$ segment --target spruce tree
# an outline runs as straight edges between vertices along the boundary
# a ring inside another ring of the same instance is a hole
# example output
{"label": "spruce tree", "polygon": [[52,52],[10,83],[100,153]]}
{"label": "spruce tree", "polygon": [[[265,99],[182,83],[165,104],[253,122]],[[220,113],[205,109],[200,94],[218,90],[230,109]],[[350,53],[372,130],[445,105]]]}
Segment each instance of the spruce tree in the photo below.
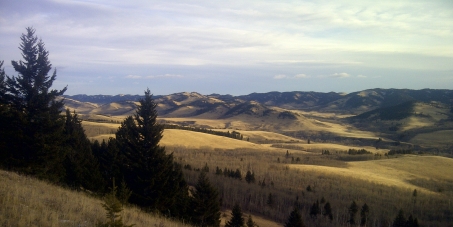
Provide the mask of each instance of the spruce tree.
{"label": "spruce tree", "polygon": [[[185,201],[188,194],[188,187],[182,175],[182,170],[174,165],[172,154],[167,155],[164,148],[159,145],[160,139],[162,138],[163,128],[157,121],[157,112],[156,108],[157,104],[153,100],[151,92],[147,88],[144,98],[140,100],[140,104],[137,108],[135,115],[127,117],[121,125],[116,134],[116,140],[120,149],[122,161],[120,161],[123,172],[125,181],[132,191],[131,202],[151,210],[156,210],[166,214],[171,210],[179,210],[181,207],[180,201]],[[175,216],[171,212],[169,216]]]}
{"label": "spruce tree", "polygon": [[302,218],[297,207],[295,206],[293,210],[290,214],[286,223],[285,222],[285,227],[303,227],[305,226],[302,220]]}
{"label": "spruce tree", "polygon": [[204,171],[200,171],[197,183],[194,190],[192,190],[193,197],[191,199],[191,205],[192,213],[191,215],[193,224],[204,227],[211,226],[220,226],[220,205],[217,191],[211,184]]}
{"label": "spruce tree", "polygon": [[7,121],[11,123],[0,129],[9,131],[11,135],[7,137],[8,143],[7,150],[11,152],[8,156],[9,167],[27,173],[33,174],[56,182],[61,181],[64,177],[64,172],[63,160],[65,155],[62,143],[64,140],[62,133],[64,124],[64,120],[60,113],[63,106],[63,100],[57,100],[59,96],[63,95],[66,89],[58,90],[51,89],[52,85],[56,78],[56,71],[54,70],[52,74],[48,75],[52,67],[48,59],[49,52],[46,49],[44,43],[35,36],[35,30],[29,27],[21,37],[21,43],[19,48],[22,52],[23,60],[11,62],[18,75],[12,77],[6,76],[6,81],[4,85],[5,92],[2,95],[2,100],[7,103],[8,108]]}
{"label": "spruce tree", "polygon": [[254,173],[253,174],[250,170],[248,171],[247,172],[245,178],[246,182],[250,184],[250,183],[254,183],[255,182],[255,178]]}
{"label": "spruce tree", "polygon": [[247,220],[246,225],[248,227],[255,227],[257,226],[255,222],[253,220],[251,215],[249,215]]}
{"label": "spruce tree", "polygon": [[333,219],[332,208],[329,202],[326,202],[325,206],[324,204],[323,215],[328,217],[331,222]]}
{"label": "spruce tree", "polygon": [[66,182],[69,186],[76,187],[82,187],[89,190],[96,191],[100,191],[104,183],[99,169],[99,165],[95,157],[92,152],[90,142],[86,135],[80,120],[75,112],[71,114],[68,108],[66,111],[66,118],[64,132],[66,138],[65,142],[66,152],[65,166],[66,170]]}
{"label": "spruce tree", "polygon": [[232,216],[230,220],[226,223],[225,227],[243,227],[244,225],[244,220],[243,215],[241,209],[241,207],[236,203],[233,208],[232,211]]}
{"label": "spruce tree", "polygon": [[362,206],[360,214],[361,219],[360,224],[361,226],[365,226],[367,222],[368,219],[369,209],[368,205],[366,203]]}
{"label": "spruce tree", "polygon": [[402,209],[400,209],[397,216],[396,217],[392,225],[392,227],[405,227],[406,225],[406,220],[404,216],[404,213]]}
{"label": "spruce tree", "polygon": [[359,208],[358,207],[358,206],[355,201],[353,201],[350,206],[348,210],[349,214],[349,221],[348,221],[351,225],[355,225],[356,221],[355,223],[355,217],[357,213]]}
{"label": "spruce tree", "polygon": [[104,198],[104,202],[102,205],[106,212],[107,222],[103,223],[104,222],[98,222],[95,227],[131,227],[135,225],[125,225],[122,220],[121,213],[123,209],[121,202],[118,200],[116,196],[117,192],[117,188],[115,184],[115,181],[113,179],[113,185],[110,192]]}
{"label": "spruce tree", "polygon": [[311,218],[317,218],[317,215],[321,213],[320,204],[319,206],[319,202],[318,200],[314,203],[313,204],[310,209],[310,214]]}
{"label": "spruce tree", "polygon": [[0,61],[0,167],[6,167],[8,158],[9,159],[10,154],[7,149],[8,149],[7,144],[8,144],[7,135],[11,133],[6,129],[11,128],[6,126],[11,123],[9,123],[8,120],[8,112],[7,102],[5,98],[6,94],[6,84],[5,80],[6,78],[6,74],[3,67],[3,61]]}

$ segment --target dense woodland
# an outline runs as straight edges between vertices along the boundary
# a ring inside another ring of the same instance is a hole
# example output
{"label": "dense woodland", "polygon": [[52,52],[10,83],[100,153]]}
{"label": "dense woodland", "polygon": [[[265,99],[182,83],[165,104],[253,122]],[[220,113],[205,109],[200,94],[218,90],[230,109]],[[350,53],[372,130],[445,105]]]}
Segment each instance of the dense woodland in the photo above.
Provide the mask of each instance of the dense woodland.
{"label": "dense woodland", "polygon": [[[90,141],[85,134],[77,113],[62,110],[64,100],[56,99],[63,95],[67,88],[60,90],[51,89],[57,75],[52,69],[44,43],[36,37],[34,28],[27,28],[26,33],[22,35],[20,47],[23,60],[11,62],[18,76],[6,76],[0,61],[0,165],[3,169],[29,175],[77,190],[86,190],[106,198],[104,206],[109,212],[109,222],[98,226],[122,226],[121,220],[116,214],[121,210],[118,203],[131,203],[149,212],[155,212],[200,226],[220,226],[220,208],[232,208],[232,217],[225,226],[256,226],[251,217],[243,218],[241,209],[273,219],[288,226],[419,226],[419,221],[415,215],[423,215],[418,200],[426,202],[426,206],[433,206],[434,200],[418,195],[415,189],[406,199],[396,198],[402,207],[393,207],[386,211],[375,211],[386,207],[374,207],[370,204],[378,204],[379,194],[386,190],[383,185],[370,185],[376,188],[376,193],[367,198],[364,191],[351,193],[347,198],[336,196],[336,190],[347,190],[339,185],[319,185],[320,180],[329,176],[307,176],[304,172],[297,177],[283,167],[270,163],[263,169],[271,169],[294,178],[305,178],[307,183],[303,190],[286,188],[288,177],[281,178],[273,177],[256,166],[256,171],[249,165],[235,166],[230,163],[220,162],[216,167],[200,163],[201,158],[188,156],[202,155],[203,151],[188,151],[182,148],[172,148],[172,154],[159,144],[164,127],[156,121],[156,104],[150,91],[146,90],[135,114],[124,119],[114,137],[106,141]],[[442,210],[442,216],[430,213],[435,218],[444,218],[452,221],[452,214]],[[240,134],[234,132],[223,135],[243,140]],[[228,152],[217,154],[219,160],[227,160]],[[350,150],[355,154],[368,154],[365,150]],[[352,181],[345,182],[350,187],[359,183]],[[404,197],[404,193],[394,191],[396,195]],[[444,209],[446,204],[439,204],[440,209]],[[291,158],[289,154],[281,159]],[[261,159],[267,154],[260,154]],[[386,196],[383,201],[390,201]]]}

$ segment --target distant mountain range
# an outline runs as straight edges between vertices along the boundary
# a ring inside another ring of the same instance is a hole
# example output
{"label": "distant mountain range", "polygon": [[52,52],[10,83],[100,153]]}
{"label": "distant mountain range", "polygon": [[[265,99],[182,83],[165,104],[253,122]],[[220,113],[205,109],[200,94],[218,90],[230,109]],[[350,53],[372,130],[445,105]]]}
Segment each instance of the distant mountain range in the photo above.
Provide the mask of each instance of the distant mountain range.
{"label": "distant mountain range", "polygon": [[[278,111],[274,108],[277,107],[288,110],[313,110],[325,112],[333,112],[355,114],[360,114],[380,108],[386,108],[409,102],[436,102],[451,106],[453,103],[453,90],[424,89],[420,90],[398,89],[370,89],[347,94],[331,92],[327,93],[317,92],[301,92],[303,91],[283,92],[254,93],[247,95],[238,96],[214,94],[208,95],[204,95],[194,92],[184,92],[167,95],[163,95],[153,96],[158,106],[158,111],[160,116],[171,117],[183,117],[207,115],[211,118],[225,118],[234,116],[239,114],[256,115],[263,116],[276,114],[279,118],[294,118],[291,112]],[[78,102],[86,103],[105,108],[113,103],[122,103],[132,107],[134,102],[138,101],[143,96],[137,95],[75,95],[73,96],[64,96],[69,106],[78,105],[82,105]]]}

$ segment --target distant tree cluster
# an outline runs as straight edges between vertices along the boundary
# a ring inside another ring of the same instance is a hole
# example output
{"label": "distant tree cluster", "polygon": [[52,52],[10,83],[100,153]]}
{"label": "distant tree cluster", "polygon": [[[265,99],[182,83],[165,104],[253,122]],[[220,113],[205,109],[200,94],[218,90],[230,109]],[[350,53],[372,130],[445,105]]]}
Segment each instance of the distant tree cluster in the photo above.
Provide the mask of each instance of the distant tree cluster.
{"label": "distant tree cluster", "polygon": [[205,133],[220,136],[236,139],[241,140],[243,140],[243,135],[236,131],[232,131],[230,134],[230,131],[225,132],[219,131],[215,131],[210,129],[195,127],[182,126],[173,124],[164,124],[164,129],[173,129],[186,130],[191,131]]}
{"label": "distant tree cluster", "polygon": [[391,150],[386,154],[390,155],[403,154],[413,154],[413,151],[408,149],[409,150],[402,149],[400,150]]}
{"label": "distant tree cluster", "polygon": [[372,154],[372,153],[364,149],[349,149],[347,153],[350,155],[357,155],[368,154]]}
{"label": "distant tree cluster", "polygon": [[21,43],[19,48],[22,52],[23,60],[11,62],[18,75],[11,77],[6,75],[3,68],[3,61],[0,62],[0,168],[16,171],[77,189],[89,190],[100,195],[106,193],[110,184],[116,180],[121,181],[121,186],[117,189],[114,183],[103,204],[110,222],[97,224],[100,226],[124,226],[116,214],[121,211],[120,203],[132,203],[147,211],[156,212],[185,220],[197,226],[220,226],[220,205],[216,189],[212,187],[206,176],[205,171],[201,171],[198,183],[189,197],[189,188],[183,176],[181,165],[175,163],[172,154],[166,154],[165,148],[159,145],[164,127],[156,122],[157,114],[156,105],[149,90],[146,90],[134,115],[124,119],[114,137],[106,141],[90,143],[84,131],[77,113],[68,111],[62,115],[64,100],[58,99],[67,89],[51,90],[52,85],[56,78],[56,70],[50,76],[51,65],[48,59],[48,53],[43,42],[36,37],[34,28],[26,28],[27,32],[21,36]]}

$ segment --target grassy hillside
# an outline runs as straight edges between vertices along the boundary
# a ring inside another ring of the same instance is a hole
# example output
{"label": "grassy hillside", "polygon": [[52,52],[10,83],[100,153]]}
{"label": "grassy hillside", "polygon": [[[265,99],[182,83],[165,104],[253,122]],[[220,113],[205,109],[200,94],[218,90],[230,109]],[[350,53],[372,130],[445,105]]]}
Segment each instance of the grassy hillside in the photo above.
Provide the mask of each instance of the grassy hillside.
{"label": "grassy hillside", "polygon": [[[105,211],[101,205],[102,201],[91,196],[86,193],[72,191],[31,178],[14,173],[0,170],[0,226],[93,226],[99,221],[105,221]],[[135,226],[155,226],[182,227],[187,225],[143,212],[136,208],[132,207],[126,207],[123,211],[122,215],[124,223],[129,224],[135,224]]]}
{"label": "grassy hillside", "polygon": [[[244,210],[265,216],[281,223],[285,221],[290,210],[296,200],[300,203],[302,215],[305,223],[309,226],[331,226],[327,220],[323,218],[312,219],[309,215],[311,205],[323,198],[330,203],[334,211],[334,226],[345,226],[348,215],[347,211],[352,201],[356,201],[361,207],[366,202],[371,209],[368,226],[387,226],[392,223],[399,209],[403,209],[406,214],[413,214],[423,226],[447,226],[453,219],[451,199],[453,201],[453,179],[449,173],[453,172],[453,159],[433,156],[393,156],[389,158],[382,156],[373,160],[374,155],[368,155],[370,161],[347,162],[336,159],[337,154],[327,155],[321,155],[321,151],[308,153],[303,151],[291,150],[272,151],[268,149],[255,150],[251,149],[220,149],[200,148],[196,149],[179,146],[177,147],[167,147],[184,166],[190,165],[191,169],[184,169],[185,176],[189,183],[193,184],[197,178],[198,173],[195,169],[208,165],[211,180],[221,192],[224,207],[231,208],[235,202],[239,202]],[[243,179],[239,180],[227,177],[223,174],[216,174],[217,170],[239,170],[242,174]],[[256,182],[248,184],[244,179],[245,174],[248,170],[254,172]],[[269,194],[273,195],[273,204],[269,205],[268,200]],[[413,195],[414,190],[418,191],[415,199]]]}

